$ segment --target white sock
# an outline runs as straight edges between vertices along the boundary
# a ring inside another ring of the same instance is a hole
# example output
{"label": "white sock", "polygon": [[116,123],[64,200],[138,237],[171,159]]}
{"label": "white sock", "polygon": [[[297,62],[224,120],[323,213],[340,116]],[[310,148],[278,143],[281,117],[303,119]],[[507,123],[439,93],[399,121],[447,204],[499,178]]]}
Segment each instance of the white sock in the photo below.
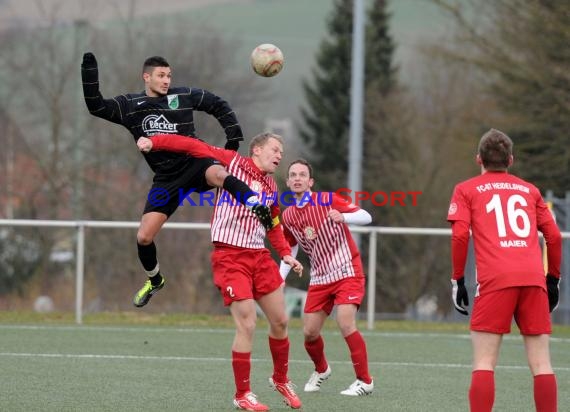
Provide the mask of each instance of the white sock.
{"label": "white sock", "polygon": [[157,263],[156,267],[152,270],[150,271],[146,271],[145,269],[145,272],[149,278],[157,275],[160,269],[159,268],[159,264]]}

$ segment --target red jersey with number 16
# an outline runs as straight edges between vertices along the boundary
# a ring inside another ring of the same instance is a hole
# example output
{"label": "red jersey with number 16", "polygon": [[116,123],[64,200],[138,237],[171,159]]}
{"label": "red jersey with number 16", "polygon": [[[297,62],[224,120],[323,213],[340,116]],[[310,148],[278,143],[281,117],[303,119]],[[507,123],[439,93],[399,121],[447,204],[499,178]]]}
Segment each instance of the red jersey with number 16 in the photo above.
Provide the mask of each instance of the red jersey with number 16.
{"label": "red jersey with number 16", "polygon": [[503,172],[488,172],[458,184],[455,188],[448,211],[448,222],[465,221],[470,225],[475,248],[476,272],[479,293],[515,286],[539,286],[545,289],[545,276],[541,251],[537,229],[543,232],[552,228],[553,217],[535,186],[513,175]]}

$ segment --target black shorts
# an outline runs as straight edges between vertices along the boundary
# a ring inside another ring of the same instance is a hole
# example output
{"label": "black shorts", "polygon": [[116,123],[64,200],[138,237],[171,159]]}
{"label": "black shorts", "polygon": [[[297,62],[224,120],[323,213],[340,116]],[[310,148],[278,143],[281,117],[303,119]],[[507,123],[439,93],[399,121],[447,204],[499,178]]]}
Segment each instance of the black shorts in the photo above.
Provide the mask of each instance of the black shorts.
{"label": "black shorts", "polygon": [[155,175],[152,186],[147,194],[147,198],[143,214],[151,212],[160,212],[170,217],[189,193],[202,193],[214,188],[207,184],[205,175],[207,168],[220,162],[209,158],[195,158],[189,157],[187,166],[179,174],[173,175]]}

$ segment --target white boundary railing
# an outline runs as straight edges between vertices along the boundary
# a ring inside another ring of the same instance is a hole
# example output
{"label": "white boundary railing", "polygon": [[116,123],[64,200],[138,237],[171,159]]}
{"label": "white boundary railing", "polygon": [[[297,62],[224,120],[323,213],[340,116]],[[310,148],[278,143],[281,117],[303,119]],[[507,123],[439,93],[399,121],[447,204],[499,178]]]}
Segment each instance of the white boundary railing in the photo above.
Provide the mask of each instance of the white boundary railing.
{"label": "white boundary railing", "polygon": [[[76,228],[76,289],[75,316],[77,324],[82,324],[84,288],[84,282],[85,228],[138,228],[141,222],[111,221],[70,221],[48,220],[20,219],[20,220],[0,219],[0,226],[16,227],[20,226],[33,227],[45,227]],[[179,229],[193,229],[210,230],[210,223],[179,223],[169,222],[164,225],[164,228]]]}
{"label": "white boundary railing", "polygon": [[[76,228],[76,292],[75,313],[76,323],[81,325],[83,313],[84,280],[85,228],[138,228],[141,222],[113,221],[72,221],[19,219],[0,219],[0,226],[13,227],[23,226],[32,227],[43,227]],[[376,288],[376,276],[372,276],[376,271],[378,259],[377,253],[378,235],[410,235],[451,236],[451,229],[435,228],[391,227],[351,226],[350,230],[354,233],[360,233],[369,234],[370,238],[368,249],[368,288],[367,292],[368,300],[366,316],[368,330],[374,329]],[[210,223],[186,223],[168,222],[164,225],[164,229],[185,229],[210,230]],[[562,232],[563,238],[570,238],[570,232]]]}

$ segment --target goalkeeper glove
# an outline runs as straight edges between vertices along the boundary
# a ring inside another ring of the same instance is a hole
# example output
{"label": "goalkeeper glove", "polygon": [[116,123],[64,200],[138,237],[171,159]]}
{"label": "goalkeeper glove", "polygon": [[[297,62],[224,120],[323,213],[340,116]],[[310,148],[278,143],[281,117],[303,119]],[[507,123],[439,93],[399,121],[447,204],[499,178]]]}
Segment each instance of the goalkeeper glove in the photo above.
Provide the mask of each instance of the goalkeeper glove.
{"label": "goalkeeper glove", "polygon": [[552,312],[557,308],[559,301],[559,283],[560,279],[550,274],[546,274],[546,282],[548,295],[549,307],[549,311]]}
{"label": "goalkeeper glove", "polygon": [[457,280],[451,278],[452,288],[452,299],[454,306],[457,311],[463,315],[467,316],[468,312],[466,308],[469,304],[468,293],[464,283],[464,277]]}
{"label": "goalkeeper glove", "polygon": [[241,139],[237,139],[233,138],[235,139],[230,139],[226,141],[224,148],[227,150],[229,150],[238,151],[239,147],[239,143]]}

